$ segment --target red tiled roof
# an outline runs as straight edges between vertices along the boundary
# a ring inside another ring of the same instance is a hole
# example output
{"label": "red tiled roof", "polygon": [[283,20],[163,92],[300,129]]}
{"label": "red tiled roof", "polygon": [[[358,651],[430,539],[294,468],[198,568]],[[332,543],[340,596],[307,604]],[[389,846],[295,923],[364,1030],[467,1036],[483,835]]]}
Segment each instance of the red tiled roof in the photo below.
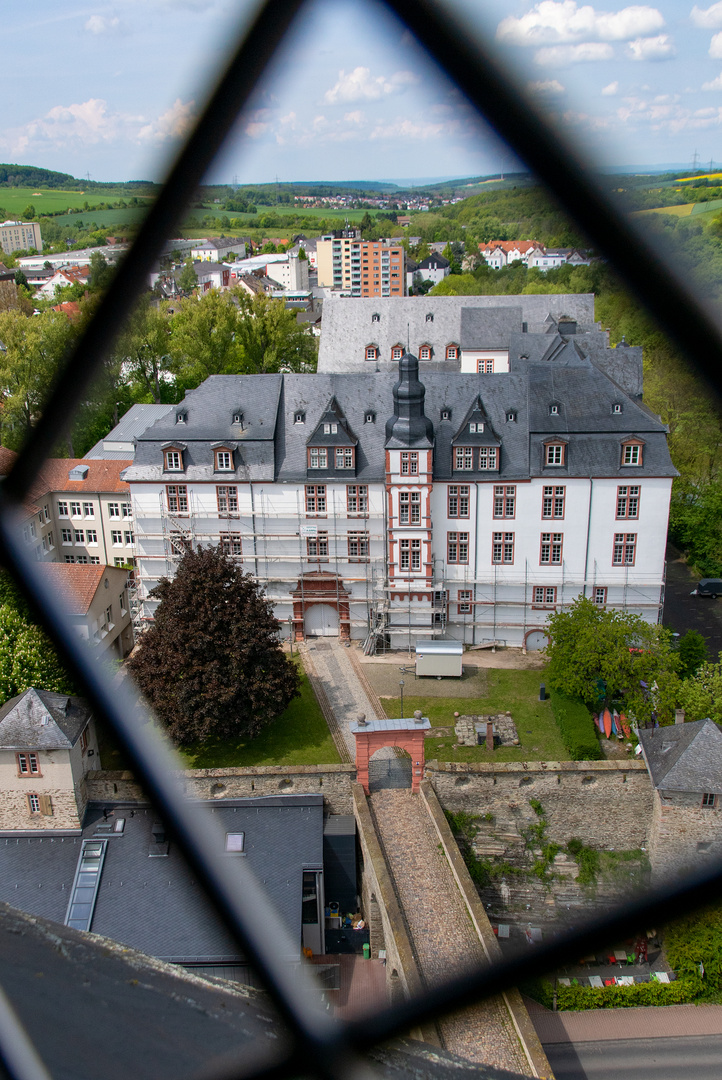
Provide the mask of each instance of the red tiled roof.
{"label": "red tiled roof", "polygon": [[[132,464],[132,460],[75,459],[55,458],[46,460],[42,468],[41,477],[45,487],[44,491],[113,492],[129,494],[129,485],[120,479],[120,473]],[[69,472],[76,465],[83,465],[89,469],[85,480],[69,480]]]}
{"label": "red tiled roof", "polygon": [[491,250],[499,248],[506,252],[513,250],[518,250],[524,253],[542,246],[538,242],[528,241],[506,241],[496,240],[485,244],[479,243],[480,250]]}
{"label": "red tiled roof", "polygon": [[66,301],[53,307],[53,310],[59,312],[66,314],[69,319],[73,319],[79,317],[81,313],[80,305],[78,301]]}
{"label": "red tiled roof", "polygon": [[108,566],[56,563],[41,564],[43,574],[49,574],[51,582],[68,614],[75,615],[86,615],[104,576],[110,568]]}
{"label": "red tiled roof", "polygon": [[5,476],[9,474],[17,458],[17,454],[16,452],[4,447],[0,447],[0,476]]}

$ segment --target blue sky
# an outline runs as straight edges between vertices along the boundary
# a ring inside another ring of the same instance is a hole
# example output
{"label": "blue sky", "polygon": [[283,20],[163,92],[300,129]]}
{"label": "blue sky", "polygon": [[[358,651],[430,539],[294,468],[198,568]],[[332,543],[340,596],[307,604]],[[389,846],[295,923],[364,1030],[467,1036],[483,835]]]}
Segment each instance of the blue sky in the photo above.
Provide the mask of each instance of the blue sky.
{"label": "blue sky", "polygon": [[[4,54],[0,78],[5,106],[0,117],[0,160],[39,165],[99,180],[161,179],[184,132],[203,102],[208,82],[221,69],[234,37],[255,8],[251,0],[125,0],[82,4],[34,0],[33,5],[6,4],[3,21]],[[477,174],[512,168],[514,159],[462,101],[451,84],[433,70],[407,33],[371,2],[314,0],[230,139],[213,172],[213,180],[353,179]],[[690,162],[696,150],[701,162],[722,162],[722,0],[709,6],[675,3],[594,6],[569,0],[446,0],[478,32],[495,41],[503,60],[560,125],[602,164],[649,166],[670,162]]]}

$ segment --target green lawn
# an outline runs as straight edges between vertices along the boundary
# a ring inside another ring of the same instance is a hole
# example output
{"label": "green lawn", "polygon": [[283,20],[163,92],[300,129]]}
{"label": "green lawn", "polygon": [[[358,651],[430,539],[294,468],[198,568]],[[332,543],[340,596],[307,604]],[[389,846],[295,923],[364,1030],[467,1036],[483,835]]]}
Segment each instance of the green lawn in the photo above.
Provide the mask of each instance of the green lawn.
{"label": "green lawn", "polygon": [[340,758],[309,681],[304,672],[302,676],[301,696],[293,700],[287,709],[253,740],[210,740],[200,746],[187,748],[181,752],[189,768],[211,768],[286,765],[340,764]]}
{"label": "green lawn", "polygon": [[0,188],[0,205],[11,218],[20,215],[30,203],[35,207],[37,215],[40,215],[82,207],[86,201],[91,205],[103,202],[111,203],[123,199],[127,202],[130,197],[127,190],[107,188],[109,189],[82,191],[21,187],[15,188]]}
{"label": "green lawn", "polygon": [[[549,701],[542,702],[538,700],[543,673],[539,671],[488,669],[487,694],[476,699],[448,697],[417,697],[404,695],[404,712],[407,717],[412,716],[414,710],[421,709],[435,727],[453,727],[455,710],[462,714],[484,714],[510,711],[520,737],[520,747],[501,747],[490,753],[483,746],[452,748],[456,741],[455,736],[426,739],[426,760],[469,762],[548,760],[568,760],[569,756],[564,747]],[[399,717],[401,704],[398,699],[384,699],[383,705],[389,717]]]}

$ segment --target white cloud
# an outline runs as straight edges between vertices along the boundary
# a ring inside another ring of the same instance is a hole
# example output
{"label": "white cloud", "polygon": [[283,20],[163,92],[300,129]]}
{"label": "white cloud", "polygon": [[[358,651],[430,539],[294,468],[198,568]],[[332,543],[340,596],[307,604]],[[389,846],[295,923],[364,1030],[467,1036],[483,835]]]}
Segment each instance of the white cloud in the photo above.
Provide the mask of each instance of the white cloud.
{"label": "white cloud", "polygon": [[112,34],[119,31],[121,27],[121,20],[116,16],[112,16],[92,15],[84,25],[85,30],[94,35]]}
{"label": "white cloud", "polygon": [[551,94],[559,94],[565,92],[565,87],[556,80],[542,80],[528,83],[528,88],[532,93]]}
{"label": "white cloud", "polygon": [[617,94],[619,87],[618,81],[613,81],[615,82],[610,83],[603,88],[601,92],[602,96],[614,96]]}
{"label": "white cloud", "polygon": [[183,103],[179,97],[173,105],[155,120],[143,126],[139,131],[137,136],[139,141],[159,144],[167,140],[179,138],[186,134],[190,127],[194,118],[194,101]]}
{"label": "white cloud", "polygon": [[709,56],[716,59],[722,59],[722,32],[721,32],[714,35],[711,40],[708,52]]}
{"label": "white cloud", "polygon": [[628,54],[633,61],[654,61],[668,59],[675,55],[676,51],[673,41],[669,35],[664,34],[654,37],[639,38],[627,44]]}
{"label": "white cloud", "polygon": [[708,9],[701,9],[695,6],[692,10],[690,17],[694,25],[701,28],[714,29],[722,28],[722,0],[719,2],[712,4]]}
{"label": "white cloud", "polygon": [[715,79],[705,83],[701,86],[703,90],[722,90],[722,72]]}
{"label": "white cloud", "polygon": [[440,123],[418,122],[407,119],[398,118],[394,121],[377,124],[370,134],[369,138],[375,140],[393,139],[406,140],[426,140],[430,138],[435,138],[448,131],[448,126]]}
{"label": "white cloud", "polygon": [[601,41],[623,41],[652,34],[665,26],[664,16],[655,8],[642,5],[634,5],[615,12],[599,12],[589,5],[579,7],[574,0],[543,0],[522,17],[509,16],[501,21],[497,28],[497,38],[508,44],[522,46],[537,46],[547,44],[560,44],[594,40]]}
{"label": "white cloud", "polygon": [[349,72],[340,69],[338,81],[324,95],[323,101],[327,104],[349,103],[366,100],[376,100],[400,91],[405,87],[418,81],[417,77],[410,71],[398,71],[389,78],[382,76],[372,76],[369,68],[360,66]]}
{"label": "white cloud", "polygon": [[360,125],[366,122],[366,118],[364,112],[361,110],[355,110],[344,115],[344,122]]}
{"label": "white cloud", "polygon": [[562,45],[543,48],[538,50],[533,58],[539,66],[566,66],[576,63],[604,61],[612,59],[614,50],[610,44],[589,42],[576,45]]}

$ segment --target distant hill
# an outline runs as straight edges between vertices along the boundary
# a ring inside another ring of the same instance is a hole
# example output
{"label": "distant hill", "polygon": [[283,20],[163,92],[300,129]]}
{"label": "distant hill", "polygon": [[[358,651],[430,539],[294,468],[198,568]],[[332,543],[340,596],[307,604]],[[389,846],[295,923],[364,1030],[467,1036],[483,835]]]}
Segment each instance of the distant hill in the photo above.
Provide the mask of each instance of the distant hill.
{"label": "distant hill", "polygon": [[0,186],[7,187],[34,187],[50,189],[77,189],[81,187],[85,188],[98,186],[93,182],[81,181],[68,174],[58,172],[33,166],[25,166],[6,163],[0,165]]}

